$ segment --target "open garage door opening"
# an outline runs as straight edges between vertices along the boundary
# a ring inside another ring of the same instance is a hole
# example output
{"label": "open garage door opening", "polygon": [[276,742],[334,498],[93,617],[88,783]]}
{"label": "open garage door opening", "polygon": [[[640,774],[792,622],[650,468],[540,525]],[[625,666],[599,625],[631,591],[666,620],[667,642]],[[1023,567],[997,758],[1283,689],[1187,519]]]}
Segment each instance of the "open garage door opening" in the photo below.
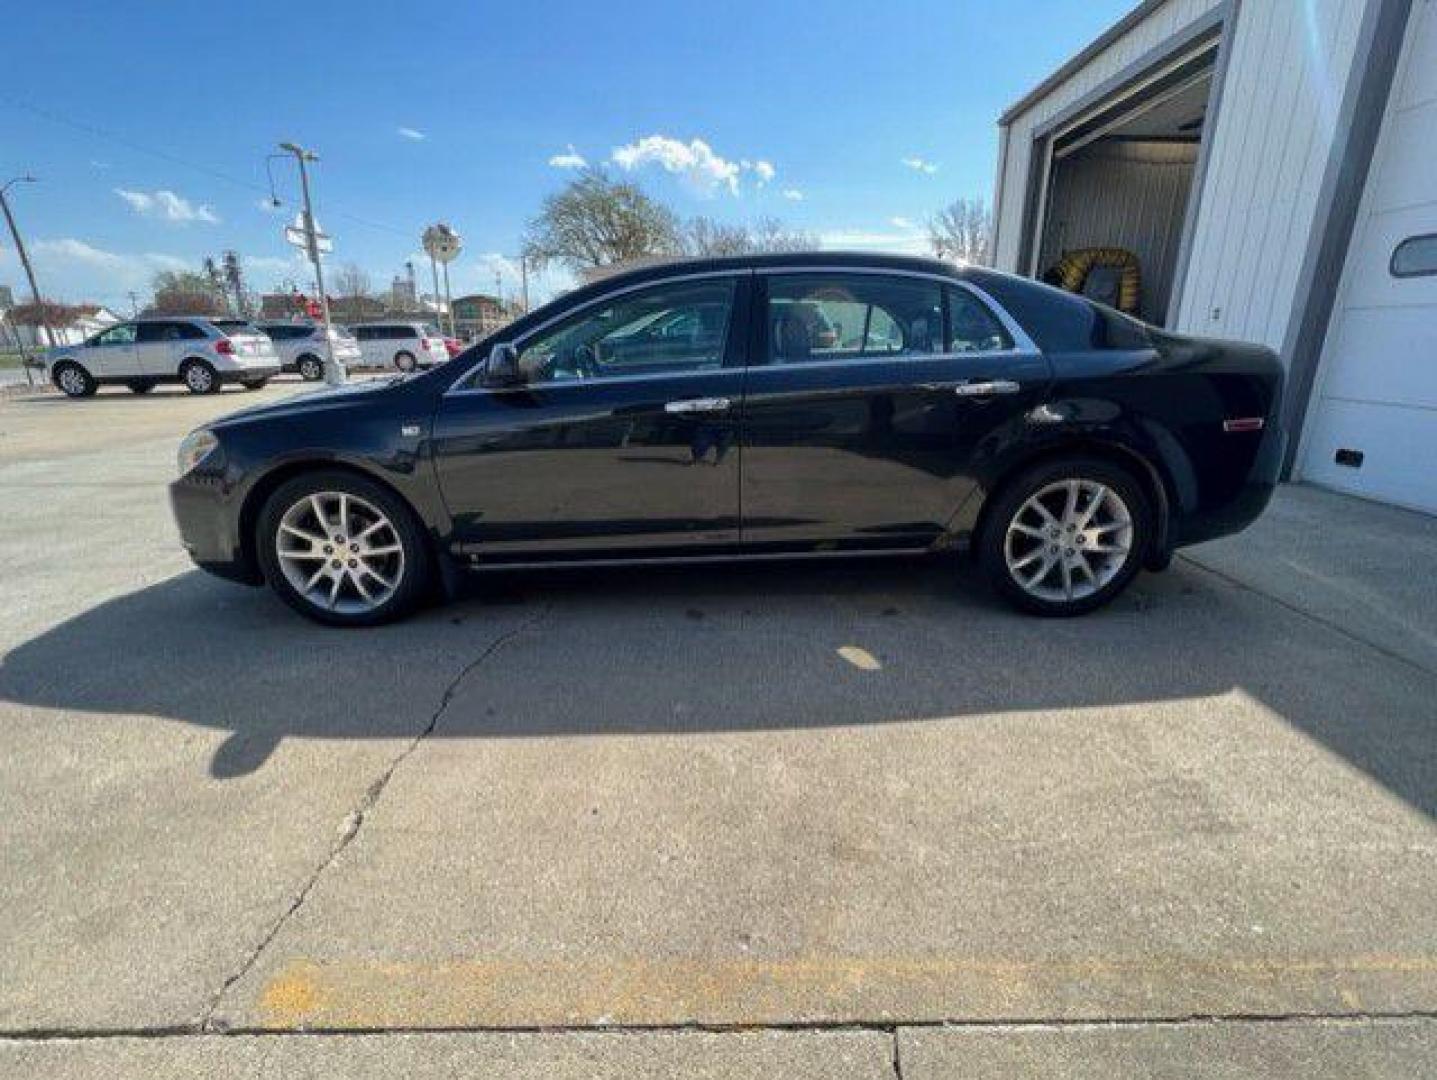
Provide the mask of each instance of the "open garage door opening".
{"label": "open garage door opening", "polygon": [[1044,136],[1045,152],[1035,157],[1043,165],[1032,193],[1027,268],[1030,274],[1111,305],[1155,324],[1168,325],[1176,310],[1174,302],[1186,245],[1193,193],[1206,133],[1211,127],[1219,39],[1214,35],[1056,125]]}

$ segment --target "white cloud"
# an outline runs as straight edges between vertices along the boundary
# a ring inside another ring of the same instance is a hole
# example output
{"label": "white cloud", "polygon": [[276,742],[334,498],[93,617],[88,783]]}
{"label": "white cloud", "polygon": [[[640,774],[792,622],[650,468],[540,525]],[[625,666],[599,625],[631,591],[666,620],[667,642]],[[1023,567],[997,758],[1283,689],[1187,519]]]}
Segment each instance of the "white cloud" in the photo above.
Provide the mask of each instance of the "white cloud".
{"label": "white cloud", "polygon": [[802,190],[795,188],[787,188],[782,191],[782,197],[790,201],[803,201],[806,197]]}
{"label": "white cloud", "polygon": [[765,160],[759,160],[753,164],[753,170],[758,179],[759,186],[763,186],[772,180],[776,174],[776,170],[772,163]]}
{"label": "white cloud", "polygon": [[198,263],[169,253],[120,253],[103,250],[73,237],[53,240],[38,240],[31,245],[31,251],[44,294],[74,302],[95,301],[113,306],[123,300],[127,291],[147,292],[155,273],[165,270],[196,269]]}
{"label": "white cloud", "polygon": [[910,219],[902,216],[894,216],[889,219],[889,222],[893,227],[904,230],[911,230],[915,228],[914,222]]}
{"label": "white cloud", "polygon": [[854,250],[871,250],[907,254],[926,254],[929,250],[926,238],[920,230],[882,231],[858,229],[835,229],[819,233],[820,246],[829,249]]}
{"label": "white cloud", "polygon": [[705,141],[696,138],[687,143],[661,135],[649,135],[636,142],[615,148],[612,154],[612,161],[627,172],[648,164],[658,164],[667,172],[680,175],[700,194],[711,195],[721,188],[726,188],[730,194],[738,195],[741,165],[717,155]]}
{"label": "white cloud", "polygon": [[551,156],[548,160],[549,165],[558,168],[584,168],[587,164],[586,159],[576,151],[572,143],[567,145],[566,152]]}
{"label": "white cloud", "polygon": [[130,206],[133,211],[142,216],[155,218],[176,224],[188,224],[194,222],[216,224],[220,222],[218,215],[207,205],[197,205],[171,191],[162,189],[152,192],[148,192],[116,188],[115,193]]}
{"label": "white cloud", "polygon": [[937,172],[939,168],[938,164],[928,161],[920,156],[909,156],[901,159],[901,164],[913,170],[927,175],[931,175]]}
{"label": "white cloud", "polygon": [[412,141],[423,141],[427,137],[425,133],[414,128],[405,126],[401,126],[396,129],[396,133],[403,138]]}

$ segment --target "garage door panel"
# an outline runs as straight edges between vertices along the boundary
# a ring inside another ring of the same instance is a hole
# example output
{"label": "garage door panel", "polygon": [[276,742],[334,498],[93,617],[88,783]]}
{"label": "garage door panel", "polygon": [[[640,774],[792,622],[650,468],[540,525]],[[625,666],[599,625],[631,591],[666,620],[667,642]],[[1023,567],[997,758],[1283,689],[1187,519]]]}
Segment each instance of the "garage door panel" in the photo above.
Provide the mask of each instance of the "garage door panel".
{"label": "garage door panel", "polygon": [[[1431,467],[1437,442],[1437,411],[1326,400],[1320,404],[1309,435],[1305,479],[1343,491],[1430,512],[1437,510],[1437,469]],[[1339,448],[1362,451],[1363,459],[1360,469],[1337,465],[1333,457]]]}
{"label": "garage door panel", "polygon": [[[1395,309],[1383,308],[1347,311],[1333,343],[1336,362],[1323,388],[1323,396],[1364,400],[1398,401],[1437,409],[1437,319],[1437,307],[1412,307]],[[1437,446],[1432,447],[1433,458],[1437,461]]]}
{"label": "garage door panel", "polygon": [[1394,278],[1390,272],[1391,255],[1402,241],[1412,236],[1437,233],[1437,200],[1425,205],[1388,213],[1377,214],[1368,219],[1367,227],[1360,231],[1349,257],[1347,291],[1343,307],[1352,308],[1429,305],[1437,312],[1437,276]]}
{"label": "garage door panel", "polygon": [[1437,200],[1437,98],[1420,106],[1400,113],[1394,118],[1393,133],[1385,159],[1374,173],[1377,185],[1372,209],[1379,213],[1394,209],[1413,206]]}

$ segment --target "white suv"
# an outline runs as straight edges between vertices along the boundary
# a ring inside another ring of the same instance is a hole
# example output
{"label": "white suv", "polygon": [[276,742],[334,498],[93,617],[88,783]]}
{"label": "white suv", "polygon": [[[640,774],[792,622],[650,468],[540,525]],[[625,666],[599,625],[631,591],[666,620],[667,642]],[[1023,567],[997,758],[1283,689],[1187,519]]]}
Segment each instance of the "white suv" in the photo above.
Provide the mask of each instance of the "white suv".
{"label": "white suv", "polygon": [[78,398],[93,395],[101,384],[123,384],[139,395],[163,382],[179,382],[196,394],[218,392],[226,382],[237,382],[249,389],[258,389],[280,370],[279,358],[270,339],[245,321],[176,316],[143,319],[115,324],[78,345],[59,346],[46,352],[47,377],[66,395]]}
{"label": "white suv", "polygon": [[385,322],[355,325],[350,327],[363,355],[363,362],[365,366],[394,367],[401,371],[409,371],[430,367],[448,360],[449,354],[442,336],[421,322]]}
{"label": "white suv", "polygon": [[[323,378],[324,346],[324,334],[322,325],[306,322],[262,322],[257,327],[271,339],[279,356],[282,372],[296,372],[308,382]],[[362,362],[362,353],[353,336],[340,327],[331,326],[331,338],[334,360],[346,367],[357,367]]]}

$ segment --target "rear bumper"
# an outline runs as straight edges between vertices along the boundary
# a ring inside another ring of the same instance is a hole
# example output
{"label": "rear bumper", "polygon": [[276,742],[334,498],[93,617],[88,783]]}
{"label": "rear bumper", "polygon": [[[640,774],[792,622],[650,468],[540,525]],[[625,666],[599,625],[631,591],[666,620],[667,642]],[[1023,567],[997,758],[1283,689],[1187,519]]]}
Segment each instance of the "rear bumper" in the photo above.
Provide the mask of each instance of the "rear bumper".
{"label": "rear bumper", "polygon": [[1244,480],[1230,496],[1217,505],[1203,508],[1174,522],[1171,539],[1171,547],[1180,547],[1235,534],[1250,526],[1267,508],[1277,485],[1287,443],[1287,432],[1275,424],[1262,434],[1258,451]]}
{"label": "rear bumper", "polygon": [[268,361],[260,363],[247,363],[243,366],[227,368],[218,372],[222,382],[228,383],[249,382],[272,377],[280,372],[282,366],[276,361]]}

